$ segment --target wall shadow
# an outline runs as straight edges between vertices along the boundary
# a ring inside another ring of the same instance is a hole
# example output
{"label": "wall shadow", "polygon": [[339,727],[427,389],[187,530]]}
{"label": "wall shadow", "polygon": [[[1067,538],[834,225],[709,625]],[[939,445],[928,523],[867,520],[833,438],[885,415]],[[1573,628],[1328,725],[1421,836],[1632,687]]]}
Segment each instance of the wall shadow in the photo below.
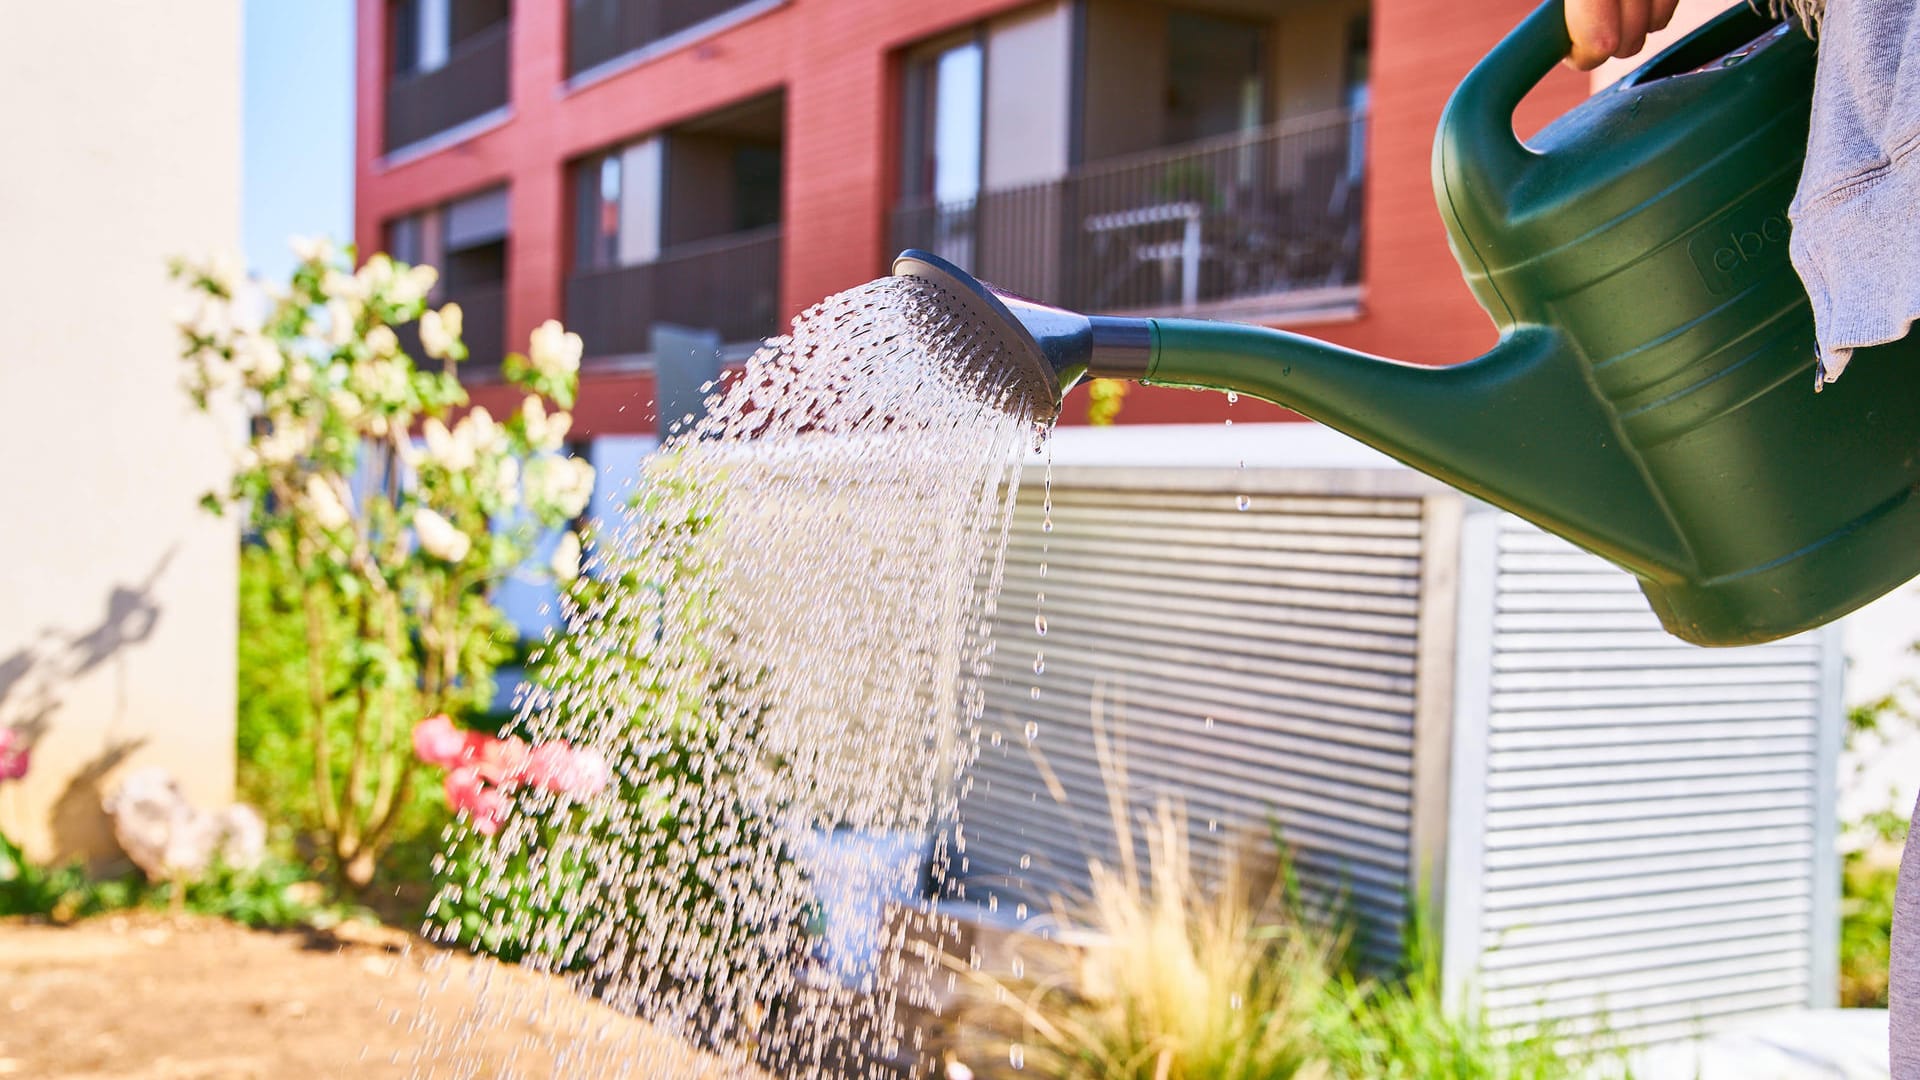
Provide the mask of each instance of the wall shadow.
{"label": "wall shadow", "polygon": [[33,749],[58,722],[72,683],[105,668],[110,669],[113,698],[109,714],[100,725],[102,748],[75,772],[49,808],[47,824],[56,854],[117,852],[109,821],[100,805],[104,778],[149,740],[144,736],[130,738],[124,734],[130,704],[124,656],[150,639],[164,614],[154,595],[157,584],[178,551],[169,547],[140,582],[113,585],[96,620],[77,632],[58,626],[42,627],[29,641],[0,656],[0,727],[11,731]]}

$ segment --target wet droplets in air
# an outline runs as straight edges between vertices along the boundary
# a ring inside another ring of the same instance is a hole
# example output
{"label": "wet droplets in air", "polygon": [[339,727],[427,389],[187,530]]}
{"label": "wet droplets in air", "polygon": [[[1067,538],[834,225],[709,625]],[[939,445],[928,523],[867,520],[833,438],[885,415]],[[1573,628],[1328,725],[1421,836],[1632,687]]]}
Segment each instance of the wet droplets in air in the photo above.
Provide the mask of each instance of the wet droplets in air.
{"label": "wet droplets in air", "polygon": [[1026,1057],[1023,1044],[1015,1043],[1009,1047],[1009,1062],[1012,1068],[1018,1070],[1024,1069]]}
{"label": "wet droplets in air", "polygon": [[1046,667],[1044,653],[1036,653],[1032,667],[1035,675],[1039,675],[1044,674]]}
{"label": "wet droplets in air", "polygon": [[1044,637],[1048,632],[1048,623],[1046,617],[1042,614],[1036,614],[1034,621],[1034,629],[1037,635]]}
{"label": "wet droplets in air", "polygon": [[1039,726],[1036,720],[1028,720],[1024,727],[1024,731],[1026,742],[1030,745],[1036,740],[1039,732]]}
{"label": "wet droplets in air", "polygon": [[1250,497],[1243,493],[1236,496],[1236,510],[1244,512],[1250,509],[1251,502]]}
{"label": "wet droplets in air", "polygon": [[[902,964],[897,943],[828,951],[803,972],[789,958],[821,949],[803,930],[822,875],[855,907],[909,891],[920,870],[843,849],[846,836],[930,835],[955,813],[983,728],[997,748],[1005,725],[983,719],[993,613],[1031,420],[1023,402],[1011,400],[993,334],[910,278],[889,278],[822,301],[714,390],[706,412],[639,469],[630,514],[608,522],[593,546],[603,582],[652,582],[649,587],[562,600],[570,636],[514,723],[529,743],[561,739],[601,754],[613,775],[605,795],[574,807],[525,786],[493,841],[462,835],[427,936],[453,945],[470,939],[459,920],[470,917],[519,939],[528,969],[562,972],[613,1009],[722,1053],[722,1076],[749,1072],[748,1046],[789,1076],[871,1075],[867,1065],[826,1061],[829,1046],[912,1052],[895,1026],[896,1005],[947,980],[939,965]],[[634,1046],[605,1023],[581,1021],[565,1038],[570,1073],[691,1076],[672,1039]],[[492,986],[460,1017],[423,1018],[429,1039],[448,1039],[549,1007]],[[964,836],[933,867],[935,875],[967,874]],[[562,896],[539,873],[573,866]],[[805,1021],[768,1020],[769,999]],[[733,919],[716,950],[713,918]]]}

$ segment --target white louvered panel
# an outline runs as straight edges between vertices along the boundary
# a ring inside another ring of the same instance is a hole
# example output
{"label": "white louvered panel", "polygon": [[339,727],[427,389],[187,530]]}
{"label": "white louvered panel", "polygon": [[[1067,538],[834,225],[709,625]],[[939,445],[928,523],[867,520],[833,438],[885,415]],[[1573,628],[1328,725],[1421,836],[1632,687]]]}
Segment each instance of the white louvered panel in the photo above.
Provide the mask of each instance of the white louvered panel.
{"label": "white louvered panel", "polygon": [[[1263,838],[1276,822],[1294,851],[1295,870],[1307,888],[1348,898],[1368,952],[1380,960],[1397,955],[1405,922],[1411,824],[1415,653],[1422,551],[1420,498],[1288,493],[1284,472],[1242,474],[1257,491],[1247,512],[1236,510],[1234,493],[1111,470],[1055,476],[1051,532],[1042,531],[1040,476],[1024,477],[994,630],[995,652],[979,754],[961,810],[966,882],[974,894],[999,889],[1041,911],[1053,896],[1084,893],[1089,858],[1113,859],[1114,833],[1094,729],[1095,698],[1127,770],[1129,811],[1137,823],[1164,793],[1185,804],[1197,864],[1208,869],[1251,832]],[[1044,639],[1034,631],[1036,607],[1049,623]],[[1031,672],[1035,651],[1045,651],[1045,674]]]}
{"label": "white louvered panel", "polygon": [[1484,1004],[1504,1023],[1550,1022],[1571,1033],[1602,1023],[1632,1041],[1692,1032],[1715,1017],[1814,1001],[1809,976],[1817,908],[1812,871],[1830,819],[1818,806],[1825,645],[1813,636],[1743,649],[1699,649],[1664,635],[1628,574],[1509,516],[1498,529],[1489,711],[1484,721],[1485,777],[1479,977]]}

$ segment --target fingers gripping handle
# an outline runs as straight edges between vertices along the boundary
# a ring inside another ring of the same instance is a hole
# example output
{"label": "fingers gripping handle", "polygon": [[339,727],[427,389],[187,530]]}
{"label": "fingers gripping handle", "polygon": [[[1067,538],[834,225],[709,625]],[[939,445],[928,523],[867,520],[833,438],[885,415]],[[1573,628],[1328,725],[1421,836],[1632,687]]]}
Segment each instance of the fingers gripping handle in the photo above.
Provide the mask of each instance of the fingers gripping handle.
{"label": "fingers gripping handle", "polygon": [[1490,184],[1502,191],[1534,155],[1513,134],[1513,116],[1521,100],[1568,56],[1571,50],[1564,0],[1547,0],[1493,48],[1470,72],[1455,91],[1443,115],[1437,137],[1436,162],[1456,179],[1472,184]]}

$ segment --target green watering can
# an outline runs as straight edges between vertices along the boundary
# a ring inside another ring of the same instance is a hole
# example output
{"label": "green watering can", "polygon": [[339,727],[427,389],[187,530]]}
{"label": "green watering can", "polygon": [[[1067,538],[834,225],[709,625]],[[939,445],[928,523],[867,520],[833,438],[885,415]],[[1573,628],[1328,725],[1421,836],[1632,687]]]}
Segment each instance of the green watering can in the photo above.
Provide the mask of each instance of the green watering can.
{"label": "green watering can", "polygon": [[1702,646],[1766,642],[1830,622],[1920,572],[1920,341],[1860,351],[1844,377],[1816,396],[1811,309],[1788,255],[1788,209],[1806,150],[1815,50],[1804,34],[1740,3],[1521,144],[1511,128],[1516,104],[1570,52],[1561,1],[1536,10],[1468,74],[1442,115],[1432,164],[1436,197],[1467,282],[1502,334],[1498,346],[1471,362],[1434,368],[1381,359],[1278,330],[1200,320],[1087,317],[996,292],[938,257],[909,250],[893,271],[937,282],[943,296],[1000,335],[1002,363],[1013,364],[1043,413],[1083,374],[1249,394],[1309,415],[1450,484],[1561,535],[1633,572],[1667,631]]}

